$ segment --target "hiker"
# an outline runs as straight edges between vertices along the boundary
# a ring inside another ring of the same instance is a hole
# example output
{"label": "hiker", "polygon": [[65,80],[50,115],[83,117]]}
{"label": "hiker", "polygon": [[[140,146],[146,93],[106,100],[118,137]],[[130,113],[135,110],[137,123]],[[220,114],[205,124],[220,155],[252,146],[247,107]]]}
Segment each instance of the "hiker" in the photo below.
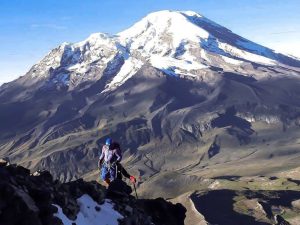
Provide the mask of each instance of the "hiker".
{"label": "hiker", "polygon": [[98,167],[101,168],[101,177],[104,182],[109,185],[111,181],[113,181],[116,177],[116,163],[121,161],[122,158],[119,146],[119,144],[113,142],[111,138],[107,138],[105,144],[102,148],[102,150],[98,163]]}

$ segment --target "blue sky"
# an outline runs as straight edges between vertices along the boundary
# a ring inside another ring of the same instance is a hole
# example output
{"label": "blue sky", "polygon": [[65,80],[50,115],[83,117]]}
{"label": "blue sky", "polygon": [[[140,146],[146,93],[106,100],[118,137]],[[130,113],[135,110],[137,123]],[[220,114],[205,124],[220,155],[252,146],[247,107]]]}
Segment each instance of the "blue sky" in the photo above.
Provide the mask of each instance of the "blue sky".
{"label": "blue sky", "polygon": [[294,0],[196,0],[109,0],[105,1],[95,0],[10,0],[0,2],[0,84],[25,74],[27,70],[53,48],[64,42],[76,42],[84,39],[94,32],[105,32],[113,34],[129,27],[150,12],[167,9],[176,10],[190,10],[195,11],[224,26],[236,33],[246,38],[277,50],[300,56],[300,0]]}

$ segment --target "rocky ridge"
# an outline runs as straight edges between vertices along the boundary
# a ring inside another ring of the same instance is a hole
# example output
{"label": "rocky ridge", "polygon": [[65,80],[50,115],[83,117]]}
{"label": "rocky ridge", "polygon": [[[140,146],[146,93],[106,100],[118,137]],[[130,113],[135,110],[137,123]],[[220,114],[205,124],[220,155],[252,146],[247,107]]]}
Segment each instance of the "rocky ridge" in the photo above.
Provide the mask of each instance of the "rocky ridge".
{"label": "rocky ridge", "polygon": [[[53,179],[50,173],[46,171],[41,171],[30,174],[29,170],[23,167],[15,165],[10,165],[5,161],[0,161],[0,224],[3,225],[62,225],[63,221],[59,217],[58,212],[58,208],[62,209],[63,214],[74,224],[79,214],[82,209],[82,205],[78,204],[78,199],[83,196],[88,196],[99,205],[94,208],[88,208],[95,214],[100,213],[104,203],[112,204],[115,211],[119,213],[120,217],[117,224],[130,225],[148,225],[159,224],[163,225],[172,224],[183,224],[185,210],[180,204],[174,205],[162,199],[144,200],[145,199],[138,200],[129,195],[128,191],[123,191],[107,190],[95,181],[91,182],[86,182],[81,179],[67,183],[62,183]],[[77,225],[82,224],[78,221]]]}
{"label": "rocky ridge", "polygon": [[[107,222],[108,224],[133,225],[182,225],[205,224],[234,225],[242,224],[257,225],[297,225],[300,220],[300,204],[299,181],[291,179],[284,180],[276,177],[254,177],[250,178],[226,177],[216,177],[213,185],[198,191],[191,192],[167,201],[162,198],[152,199],[136,199],[130,195],[131,188],[121,181],[113,182],[107,190],[95,181],[87,182],[81,179],[66,183],[54,180],[48,171],[39,171],[31,174],[29,170],[21,166],[11,165],[4,160],[0,160],[0,225],[28,225],[35,224],[39,225],[94,224],[94,223],[84,223],[77,218],[87,218],[87,222],[92,220],[91,214],[95,217],[103,212],[107,216],[98,217],[98,221],[104,222],[108,215],[112,217],[118,215],[114,221]],[[267,188],[269,182],[273,182],[272,188],[281,182],[285,183],[286,189],[280,185],[281,190],[271,190]],[[240,189],[243,185],[238,182],[247,182],[249,188],[252,184],[252,191],[248,188]],[[81,200],[88,197],[94,204],[86,204]],[[257,185],[262,185],[267,189],[263,190]],[[198,185],[205,185],[204,181]],[[110,209],[106,210],[109,204]]]}

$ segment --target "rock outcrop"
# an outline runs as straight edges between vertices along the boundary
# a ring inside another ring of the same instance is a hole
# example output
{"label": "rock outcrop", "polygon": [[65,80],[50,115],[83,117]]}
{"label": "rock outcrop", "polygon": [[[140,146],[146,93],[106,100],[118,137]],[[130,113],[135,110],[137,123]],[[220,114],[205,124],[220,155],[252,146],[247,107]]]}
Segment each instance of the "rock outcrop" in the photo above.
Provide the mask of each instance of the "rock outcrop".
{"label": "rock outcrop", "polygon": [[59,206],[62,210],[63,214],[71,221],[76,221],[77,216],[81,209],[81,207],[78,203],[77,199],[84,195],[90,196],[99,206],[89,210],[101,211],[101,205],[110,199],[115,209],[123,218],[119,220],[119,224],[129,225],[174,224],[183,224],[185,213],[184,207],[179,204],[174,205],[162,199],[148,200],[138,200],[129,194],[131,188],[127,186],[127,190],[121,185],[119,190],[113,189],[107,189],[95,181],[87,182],[81,179],[67,183],[62,183],[57,180],[53,180],[52,175],[47,171],[39,171],[31,174],[29,170],[23,167],[12,164],[13,165],[9,165],[3,159],[0,163],[0,225],[61,225],[65,223],[57,216]]}

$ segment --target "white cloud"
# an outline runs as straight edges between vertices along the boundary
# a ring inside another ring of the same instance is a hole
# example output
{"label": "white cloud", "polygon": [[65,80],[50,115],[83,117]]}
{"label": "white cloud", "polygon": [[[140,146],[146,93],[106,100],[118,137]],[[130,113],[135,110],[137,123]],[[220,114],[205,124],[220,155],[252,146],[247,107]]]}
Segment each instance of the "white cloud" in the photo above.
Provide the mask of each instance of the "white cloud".
{"label": "white cloud", "polygon": [[45,28],[50,29],[61,30],[65,30],[68,28],[65,26],[54,24],[31,24],[30,26],[32,29]]}

